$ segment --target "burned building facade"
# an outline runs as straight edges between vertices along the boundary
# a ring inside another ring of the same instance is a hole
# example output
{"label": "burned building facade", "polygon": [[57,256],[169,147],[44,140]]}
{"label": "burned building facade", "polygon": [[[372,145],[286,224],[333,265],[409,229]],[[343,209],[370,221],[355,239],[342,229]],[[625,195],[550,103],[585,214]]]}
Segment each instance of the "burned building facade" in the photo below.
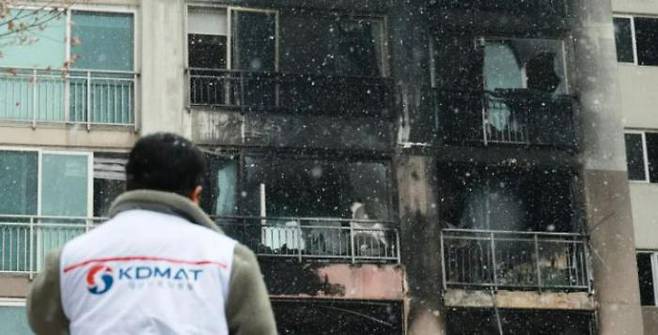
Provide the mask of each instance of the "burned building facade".
{"label": "burned building facade", "polygon": [[170,130],[187,136],[204,149],[209,163],[202,206],[228,234],[257,252],[282,334],[642,334],[642,328],[623,139],[612,135],[623,131],[618,109],[615,51],[611,3],[600,0],[498,2],[494,1],[309,1],[287,0],[204,1],[96,1],[68,6],[39,34],[48,36],[28,45],[10,45],[2,57],[0,163],[0,189],[10,196],[0,204],[0,318],[23,333],[24,295],[46,252],[101,222],[112,199],[123,190],[126,153],[139,135]]}

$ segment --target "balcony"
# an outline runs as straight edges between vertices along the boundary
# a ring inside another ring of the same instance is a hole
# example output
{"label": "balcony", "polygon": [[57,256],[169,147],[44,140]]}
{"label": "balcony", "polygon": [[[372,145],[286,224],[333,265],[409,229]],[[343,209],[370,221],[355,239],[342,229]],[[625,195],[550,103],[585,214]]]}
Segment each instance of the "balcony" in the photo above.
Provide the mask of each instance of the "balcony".
{"label": "balcony", "polygon": [[[387,227],[380,221],[309,218],[220,217],[215,219],[228,235],[248,246],[260,257],[296,259],[300,261],[309,260],[332,262],[367,263],[399,263],[400,259],[399,235],[397,230]],[[105,220],[104,218],[86,217],[60,217],[17,215],[0,215],[0,273],[32,275],[40,270],[47,252],[88,231]]]}
{"label": "balcony", "polygon": [[116,126],[135,126],[135,86],[138,74],[132,72],[118,71],[97,71],[40,69],[2,68],[0,76],[0,121],[31,123],[34,128],[40,123],[84,125],[89,130],[93,125]]}
{"label": "balcony", "polygon": [[266,72],[252,72],[212,69],[190,68],[189,72],[190,88],[190,103],[192,107],[204,107],[234,109],[239,111],[296,113],[307,115],[329,115],[345,117],[393,117],[389,110],[393,103],[392,80],[375,77],[356,77]]}
{"label": "balcony", "polygon": [[456,144],[507,145],[526,145],[547,146],[572,149],[577,147],[576,129],[574,114],[574,100],[571,96],[546,94],[525,89],[500,89],[493,91],[435,91],[435,114],[438,131],[443,143]]}
{"label": "balcony", "polygon": [[443,289],[497,290],[540,291],[590,291],[590,284],[585,237],[580,234],[572,233],[517,232],[485,230],[443,229],[441,239],[441,247],[443,270]]}

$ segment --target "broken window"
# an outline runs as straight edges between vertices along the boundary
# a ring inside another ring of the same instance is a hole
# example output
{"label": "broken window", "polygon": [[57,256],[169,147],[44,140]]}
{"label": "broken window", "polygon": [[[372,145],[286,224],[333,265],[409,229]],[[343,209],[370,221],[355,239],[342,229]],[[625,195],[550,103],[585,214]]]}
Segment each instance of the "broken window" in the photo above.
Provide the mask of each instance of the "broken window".
{"label": "broken window", "polygon": [[630,180],[643,181],[654,183],[658,183],[658,133],[641,131],[634,131],[625,133],[627,160],[628,175]]}
{"label": "broken window", "polygon": [[282,54],[285,58],[281,65],[284,72],[318,74],[331,74],[347,76],[380,77],[384,75],[383,56],[383,24],[381,20],[373,18],[354,18],[312,15],[285,18],[282,23]]}
{"label": "broken window", "polygon": [[351,234],[353,234],[354,246],[359,256],[388,256],[395,246],[389,233],[391,213],[390,202],[390,168],[387,162],[317,159],[297,159],[281,157],[272,158],[248,156],[245,161],[245,184],[242,190],[245,214],[266,218],[259,223],[265,226],[261,232],[261,244],[267,253],[293,249],[312,255],[342,257],[347,256],[351,247]]}
{"label": "broken window", "polygon": [[637,252],[637,258],[638,274],[640,291],[641,305],[648,306],[657,306],[656,297],[656,286],[654,285],[656,278],[656,272],[658,264],[657,257],[655,252]]}
{"label": "broken window", "polygon": [[504,168],[499,169],[470,167],[457,165],[450,168],[440,168],[440,197],[441,205],[444,210],[440,213],[443,224],[449,228],[515,231],[540,231],[575,232],[577,221],[572,189],[573,175],[566,171],[561,171],[550,168],[516,171]]}

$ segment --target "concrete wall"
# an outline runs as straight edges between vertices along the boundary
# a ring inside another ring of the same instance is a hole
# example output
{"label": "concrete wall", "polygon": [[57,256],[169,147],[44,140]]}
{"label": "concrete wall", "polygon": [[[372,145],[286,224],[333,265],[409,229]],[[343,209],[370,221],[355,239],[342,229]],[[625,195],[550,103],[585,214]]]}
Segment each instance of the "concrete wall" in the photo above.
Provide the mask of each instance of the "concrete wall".
{"label": "concrete wall", "polygon": [[658,2],[651,0],[612,0],[612,8],[614,12],[627,13],[658,13]]}
{"label": "concrete wall", "polygon": [[658,117],[656,117],[656,106],[658,106],[658,96],[655,92],[655,88],[658,87],[658,66],[638,66],[630,64],[618,63],[618,69],[619,81],[621,92],[621,98],[624,128],[649,128],[658,129]]}
{"label": "concrete wall", "polygon": [[642,310],[644,329],[644,334],[649,335],[658,334],[658,307],[646,306],[642,306]]}
{"label": "concrete wall", "polygon": [[658,234],[656,234],[658,227],[658,214],[656,210],[656,204],[658,204],[658,184],[642,183],[630,182],[630,188],[631,200],[633,211],[633,220],[635,228],[635,233],[636,247],[639,249],[658,249]]}

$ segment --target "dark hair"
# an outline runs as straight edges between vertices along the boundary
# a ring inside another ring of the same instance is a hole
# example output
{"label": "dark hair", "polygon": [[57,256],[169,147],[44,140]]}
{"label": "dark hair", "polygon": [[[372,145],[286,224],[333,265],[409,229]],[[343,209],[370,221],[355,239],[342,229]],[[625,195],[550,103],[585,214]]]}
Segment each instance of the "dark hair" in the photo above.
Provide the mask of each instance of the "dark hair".
{"label": "dark hair", "polygon": [[157,133],[140,138],[132,149],[126,166],[127,190],[145,189],[172,192],[185,196],[189,195],[197,186],[202,185],[206,167],[206,161],[201,151],[193,143],[181,136],[171,133]]}

